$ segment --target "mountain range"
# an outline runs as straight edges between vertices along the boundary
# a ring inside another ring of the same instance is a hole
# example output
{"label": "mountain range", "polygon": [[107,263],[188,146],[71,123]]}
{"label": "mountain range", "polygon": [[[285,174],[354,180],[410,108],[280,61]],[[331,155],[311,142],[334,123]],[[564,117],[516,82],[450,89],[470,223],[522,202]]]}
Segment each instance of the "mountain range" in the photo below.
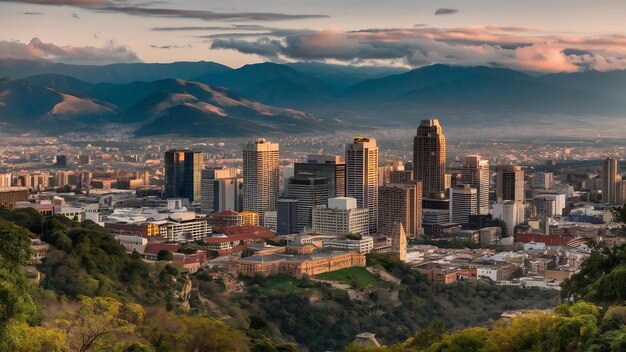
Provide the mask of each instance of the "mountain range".
{"label": "mountain range", "polygon": [[372,126],[414,126],[419,119],[433,114],[445,118],[447,123],[465,124],[472,122],[506,124],[523,119],[532,124],[534,116],[567,122],[570,116],[598,116],[621,119],[626,111],[626,71],[561,73],[544,75],[529,74],[505,68],[432,65],[408,71],[402,68],[345,66],[303,62],[286,64],[265,63],[248,65],[235,69],[211,62],[181,62],[169,64],[120,64],[104,66],[67,65],[38,61],[0,60],[0,75],[8,76],[0,81],[0,123],[21,128],[34,126],[59,133],[68,127],[67,121],[84,124],[97,123],[118,123],[133,126],[137,135],[151,135],[169,133],[193,136],[240,136],[253,134],[261,128],[271,132],[299,133],[351,127],[358,124]]}

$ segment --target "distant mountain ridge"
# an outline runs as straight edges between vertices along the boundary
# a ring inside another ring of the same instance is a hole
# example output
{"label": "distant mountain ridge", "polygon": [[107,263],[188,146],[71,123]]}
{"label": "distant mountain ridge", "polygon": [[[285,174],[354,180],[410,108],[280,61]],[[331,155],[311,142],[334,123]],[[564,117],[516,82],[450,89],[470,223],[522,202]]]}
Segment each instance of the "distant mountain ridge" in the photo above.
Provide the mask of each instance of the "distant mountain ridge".
{"label": "distant mountain ridge", "polygon": [[[414,126],[419,119],[434,115],[444,118],[447,124],[463,126],[469,123],[505,125],[522,121],[532,124],[537,121],[568,122],[571,116],[584,118],[603,117],[618,119],[626,117],[626,71],[562,73],[543,75],[529,74],[505,68],[479,66],[471,67],[435,64],[407,71],[400,68],[343,66],[309,62],[281,64],[271,63],[251,64],[235,69],[209,62],[194,63],[152,64],[123,64],[98,67],[38,63],[31,71],[38,74],[23,79],[31,84],[47,88],[114,110],[114,120],[138,123],[137,116],[150,116],[151,121],[165,113],[141,109],[148,105],[134,106],[148,97],[161,103],[182,106],[173,111],[181,118],[184,111],[195,117],[207,112],[197,104],[207,99],[204,93],[197,91],[204,99],[183,91],[177,79],[205,84],[214,89],[221,87],[228,90],[230,95],[274,107],[278,106],[310,116],[319,116],[335,127],[336,120],[366,126],[397,127]],[[316,126],[297,119],[281,122],[276,117],[273,122],[284,127],[278,129],[303,131]],[[113,76],[116,80],[131,81],[138,77],[139,73],[134,72],[123,77],[126,71],[144,71],[143,75],[158,76],[163,78],[118,84],[109,83]],[[86,72],[101,72],[109,72],[99,81],[90,83],[76,78]],[[10,70],[6,60],[0,60],[0,73],[23,74],[23,70]],[[52,71],[71,68],[77,71],[70,77]],[[89,117],[108,116],[108,112],[92,106],[100,115]],[[19,65],[14,61],[11,66],[28,66],[24,61]],[[186,89],[195,89],[191,85],[185,84]],[[168,77],[182,74],[186,77]],[[246,114],[242,109],[238,114]]]}
{"label": "distant mountain ridge", "polygon": [[167,134],[201,137],[236,137],[258,134],[259,130],[265,133],[296,133],[328,130],[342,125],[337,121],[331,121],[296,110],[270,106],[242,96],[223,88],[177,79],[169,79],[150,82],[136,82],[125,85],[93,84],[62,75],[40,75],[20,80],[0,79],[0,122],[17,129],[31,129],[54,133],[68,132],[82,126],[95,128],[99,124],[117,123],[135,126],[136,134],[140,136]]}

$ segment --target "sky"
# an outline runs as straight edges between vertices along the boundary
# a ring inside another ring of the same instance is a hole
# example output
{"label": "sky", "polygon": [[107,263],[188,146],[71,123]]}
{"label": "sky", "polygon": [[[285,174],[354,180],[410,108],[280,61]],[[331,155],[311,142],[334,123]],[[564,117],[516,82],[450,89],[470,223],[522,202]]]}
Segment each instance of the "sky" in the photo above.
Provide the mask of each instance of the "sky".
{"label": "sky", "polygon": [[437,63],[457,65],[487,65],[542,72],[565,72],[626,69],[626,1],[620,0],[389,0],[385,1],[357,0],[178,0],[174,1],[126,0],[0,0],[0,58],[45,59],[56,62],[98,65],[119,62],[215,61],[232,67],[258,62],[319,61],[342,64],[417,67]]}

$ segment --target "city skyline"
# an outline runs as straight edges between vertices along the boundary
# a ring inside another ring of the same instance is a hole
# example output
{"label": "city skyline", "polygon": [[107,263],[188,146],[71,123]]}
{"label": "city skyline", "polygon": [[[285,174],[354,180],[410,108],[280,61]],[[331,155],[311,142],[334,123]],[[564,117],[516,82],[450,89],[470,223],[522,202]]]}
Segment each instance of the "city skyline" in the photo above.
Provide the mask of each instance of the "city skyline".
{"label": "city skyline", "polygon": [[[357,1],[328,2],[248,1],[220,1],[211,3],[189,0],[174,3],[103,0],[2,0],[0,4],[0,19],[4,23],[0,43],[0,58],[42,58],[65,63],[99,64],[118,62],[216,61],[234,67],[262,61],[324,61],[342,63],[418,67],[435,63],[459,65],[492,65],[539,72],[570,72],[591,69],[603,71],[626,68],[626,29],[621,16],[626,9],[626,4],[620,1],[607,1],[601,6],[585,1],[553,2],[533,1],[520,3],[482,0],[474,2],[451,0],[444,5],[435,1],[398,1],[392,6],[376,2],[362,8]],[[579,20],[581,16],[592,19],[583,25]]]}

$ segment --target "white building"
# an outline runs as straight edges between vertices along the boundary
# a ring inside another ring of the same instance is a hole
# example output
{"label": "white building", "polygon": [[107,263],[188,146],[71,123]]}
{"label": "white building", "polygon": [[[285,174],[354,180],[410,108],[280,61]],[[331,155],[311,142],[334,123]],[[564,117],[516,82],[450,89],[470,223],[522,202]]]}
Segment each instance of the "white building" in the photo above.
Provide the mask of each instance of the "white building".
{"label": "white building", "polygon": [[374,241],[373,237],[369,236],[362,236],[361,240],[352,239],[322,238],[323,247],[327,247],[340,250],[351,251],[358,252],[364,254],[370,253],[374,247]]}
{"label": "white building", "polygon": [[313,221],[312,231],[323,234],[345,234],[349,233],[362,234],[369,234],[368,208],[357,208],[357,199],[348,197],[339,197],[337,198],[329,198],[327,206],[318,206],[313,209]]}
{"label": "white building", "polygon": [[277,230],[277,211],[266,211],[264,215],[264,220],[263,225],[264,227],[269,229],[274,232],[278,231]]}
{"label": "white building", "polygon": [[178,213],[170,214],[169,220],[162,220],[148,223],[159,228],[159,233],[167,242],[190,242],[204,239],[210,236],[212,232],[212,228],[208,224],[206,220],[202,219],[196,219],[195,213],[191,212],[182,212]]}
{"label": "white building", "polygon": [[513,236],[515,227],[516,226],[524,222],[524,204],[520,201],[503,201],[505,202],[495,203],[493,210],[493,215],[494,219],[498,219],[502,220],[506,223],[507,229],[507,236]]}
{"label": "white building", "polygon": [[494,267],[478,267],[477,270],[477,277],[480,278],[488,278],[495,282],[497,281],[498,277],[498,269]]}

